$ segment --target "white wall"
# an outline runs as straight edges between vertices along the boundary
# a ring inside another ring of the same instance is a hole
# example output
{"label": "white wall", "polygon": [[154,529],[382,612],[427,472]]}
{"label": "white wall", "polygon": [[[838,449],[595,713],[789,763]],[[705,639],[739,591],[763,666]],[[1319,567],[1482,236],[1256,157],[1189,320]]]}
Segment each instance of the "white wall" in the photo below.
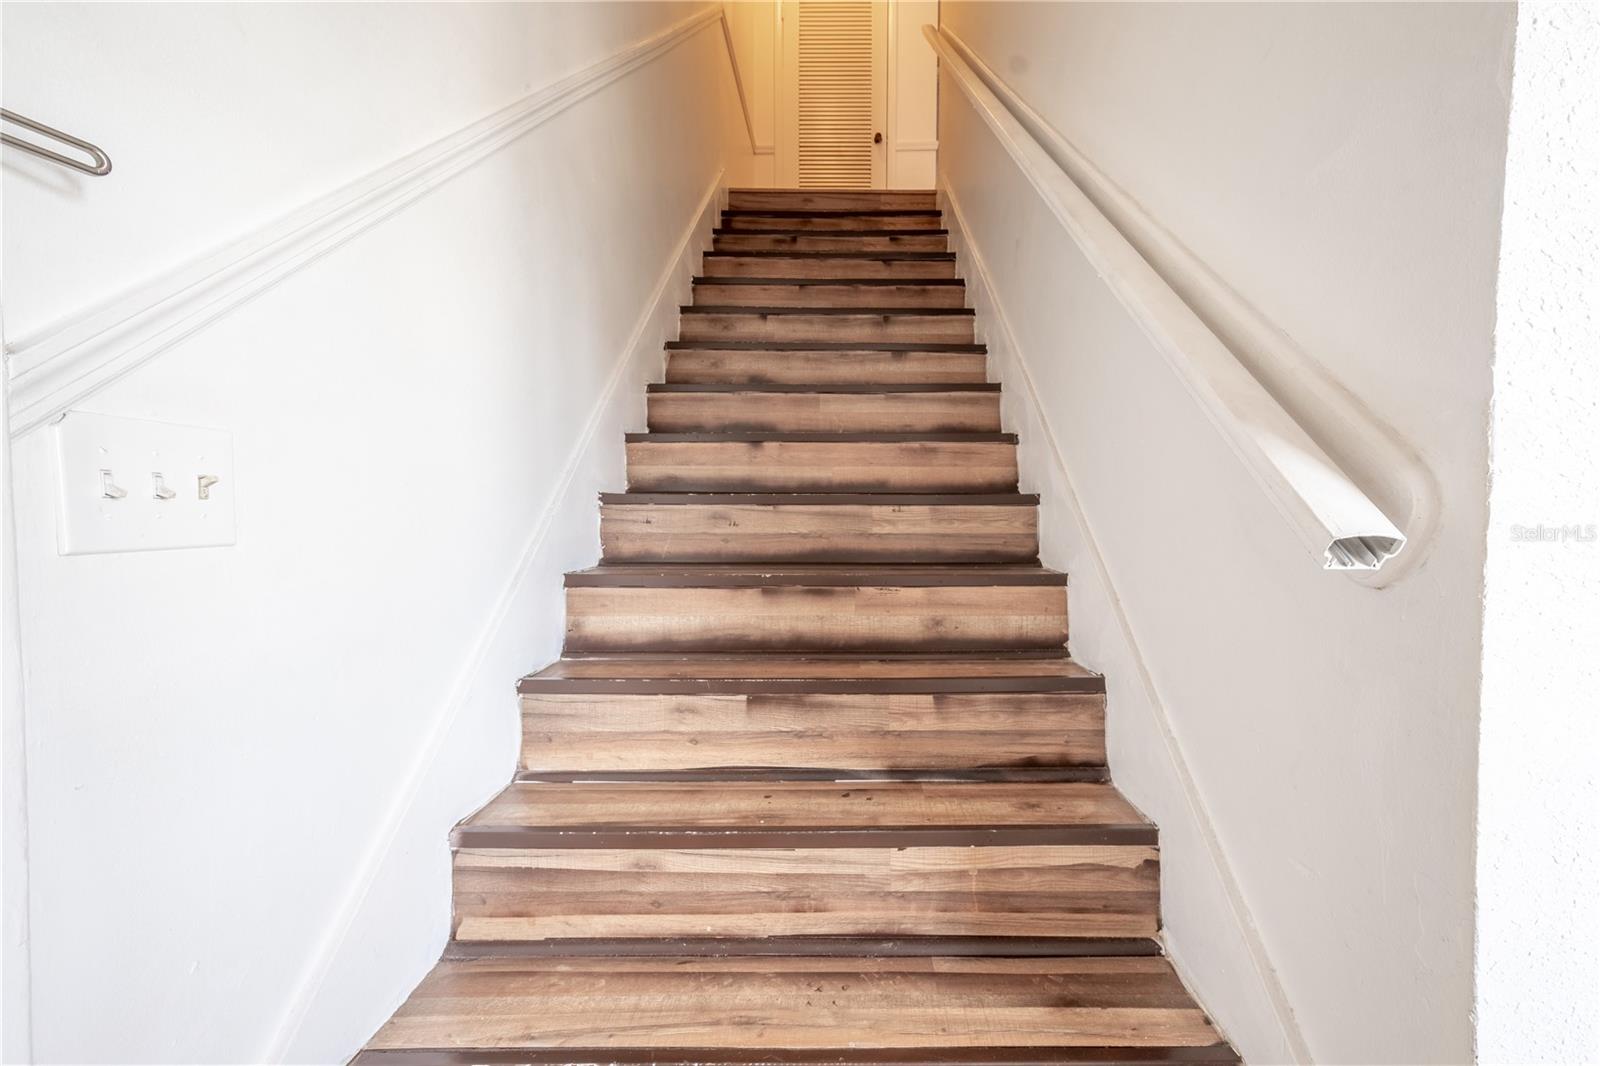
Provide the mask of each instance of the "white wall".
{"label": "white wall", "polygon": [[[33,1045],[41,1062],[331,1061],[346,1058],[411,988],[448,935],[448,827],[507,780],[515,757],[514,678],[557,654],[560,637],[559,573],[595,559],[595,490],[621,486],[620,431],[642,424],[641,381],[655,371],[716,199],[728,81],[722,33],[713,20],[653,61],[582,100],[79,405],[88,410],[227,428],[234,434],[240,539],[236,548],[63,558],[55,555],[51,432],[33,431],[14,441],[31,823]],[[6,105],[103,143],[117,166],[107,179],[79,178],[9,153],[4,164],[6,340],[13,341],[387,163],[692,14],[692,4],[108,5],[8,5],[4,11]]]}
{"label": "white wall", "polygon": [[1600,725],[1595,696],[1600,686],[1600,409],[1600,290],[1600,11],[1588,5],[1524,4],[1519,8],[1496,328],[1489,532],[1486,570],[1481,744],[1479,756],[1476,1008],[1478,1061],[1490,1063],[1600,1063],[1600,777]]}
{"label": "white wall", "polygon": [[944,4],[943,21],[1063,136],[1210,268],[1407,439],[1436,474],[1444,512],[1440,532],[1420,570],[1381,592],[1316,568],[1157,353],[1042,205],[951,82],[941,86],[941,175],[963,217],[966,269],[981,259],[990,287],[976,286],[981,324],[1011,396],[1008,415],[1024,436],[1025,479],[1046,494],[1045,558],[1073,573],[1074,653],[1109,676],[1111,765],[1118,784],[1163,828],[1164,918],[1169,948],[1205,1003],[1250,1061],[1461,1062],[1471,1057],[1473,813],[1490,361],[1512,7],[1473,5]]}

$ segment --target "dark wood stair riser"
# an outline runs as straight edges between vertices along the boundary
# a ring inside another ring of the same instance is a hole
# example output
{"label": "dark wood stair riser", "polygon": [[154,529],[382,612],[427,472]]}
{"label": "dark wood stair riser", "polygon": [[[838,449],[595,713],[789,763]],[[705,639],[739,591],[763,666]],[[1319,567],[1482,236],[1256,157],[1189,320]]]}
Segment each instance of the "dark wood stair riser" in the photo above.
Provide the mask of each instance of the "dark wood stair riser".
{"label": "dark wood stair riser", "polygon": [[713,238],[713,250],[720,252],[885,252],[908,251],[943,252],[948,249],[948,236],[944,232],[891,234],[879,233],[847,234],[798,234],[794,233],[764,234],[718,232]]}
{"label": "dark wood stair riser", "polygon": [[875,281],[841,281],[832,279],[822,284],[799,284],[771,278],[721,279],[697,279],[693,288],[695,305],[732,306],[784,306],[829,308],[852,307],[910,307],[959,308],[964,306],[966,295],[962,284],[922,284],[897,280],[892,284],[880,284]]}
{"label": "dark wood stair riser", "polygon": [[928,847],[896,842],[886,833],[884,847],[666,848],[643,855],[632,849],[461,849],[454,865],[458,941],[533,940],[550,937],[610,937],[827,935],[904,936],[965,935],[1147,937],[1156,935],[1158,870],[1155,848],[1139,845]]}
{"label": "dark wood stair riser", "polygon": [[986,380],[987,358],[983,354],[897,351],[747,351],[702,349],[670,351],[665,375],[667,383],[746,384],[820,384],[980,383]]}
{"label": "dark wood stair riser", "polygon": [[890,501],[852,505],[798,503],[772,504],[708,503],[698,505],[604,504],[601,508],[602,558],[608,562],[893,562],[968,563],[1027,562],[1037,555],[1037,509],[1031,506],[961,505],[955,496],[937,504],[901,504]]}
{"label": "dark wood stair riser", "polygon": [[993,586],[912,588],[887,586],[711,588],[568,588],[567,593],[566,649],[577,654],[630,654],[643,652],[752,651],[817,652],[978,651],[1061,648],[1067,639],[1066,589],[1058,587]]}
{"label": "dark wood stair riser", "polygon": [[782,431],[829,433],[898,432],[998,432],[1000,428],[1000,396],[995,392],[891,393],[765,393],[753,390],[737,392],[651,393],[648,397],[648,429],[659,432]]}
{"label": "dark wood stair riser", "polygon": [[930,309],[923,311],[887,311],[878,313],[865,309],[843,313],[825,313],[796,308],[783,313],[763,313],[758,310],[713,311],[703,307],[686,309],[680,321],[680,341],[755,341],[804,342],[808,341],[921,343],[974,344],[974,321],[971,313],[954,313],[961,309]]}
{"label": "dark wood stair riser", "polygon": [[731,768],[829,767],[839,769],[1026,768],[1104,766],[1104,695],[1060,693],[1018,694],[880,694],[537,695],[522,695],[524,771],[650,771]]}
{"label": "dark wood stair riser", "polygon": [[935,211],[892,213],[864,213],[856,214],[837,212],[813,213],[755,213],[730,211],[724,214],[719,229],[732,232],[785,232],[802,231],[822,233],[847,233],[863,231],[920,231],[940,228],[939,214]]}
{"label": "dark wood stair riser", "polygon": [[834,211],[841,212],[854,211],[899,210],[919,211],[937,209],[936,193],[926,190],[812,190],[730,189],[727,206],[729,210]]}
{"label": "dark wood stair riser", "polygon": [[900,258],[851,255],[824,255],[786,256],[774,253],[742,255],[728,253],[705,255],[701,271],[706,278],[879,279],[908,281],[951,279],[957,277],[954,257],[906,257]]}
{"label": "dark wood stair riser", "polygon": [[635,491],[710,492],[822,492],[993,493],[1014,491],[1017,484],[1016,445],[1010,441],[912,440],[674,440],[657,435],[626,442],[628,489]]}
{"label": "dark wood stair riser", "polygon": [[748,781],[740,783],[514,784],[454,833],[458,941],[697,936],[1022,936],[1149,937],[1156,933],[1156,833],[1112,787],[1098,784],[936,784]]}

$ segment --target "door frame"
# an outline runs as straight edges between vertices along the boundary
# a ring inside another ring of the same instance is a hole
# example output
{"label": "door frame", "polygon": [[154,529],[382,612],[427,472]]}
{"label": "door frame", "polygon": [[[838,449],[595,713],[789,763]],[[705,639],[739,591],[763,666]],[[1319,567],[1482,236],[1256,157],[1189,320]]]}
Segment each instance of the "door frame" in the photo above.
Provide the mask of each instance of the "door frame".
{"label": "door frame", "polygon": [[[798,42],[799,0],[779,0],[777,10],[781,47],[777,50],[774,128],[774,182],[777,187],[798,188]],[[891,53],[889,0],[870,0],[872,10],[873,54],[873,106],[874,128],[883,138],[872,146],[872,189],[888,188],[891,139],[888,122],[891,113],[889,69]]]}

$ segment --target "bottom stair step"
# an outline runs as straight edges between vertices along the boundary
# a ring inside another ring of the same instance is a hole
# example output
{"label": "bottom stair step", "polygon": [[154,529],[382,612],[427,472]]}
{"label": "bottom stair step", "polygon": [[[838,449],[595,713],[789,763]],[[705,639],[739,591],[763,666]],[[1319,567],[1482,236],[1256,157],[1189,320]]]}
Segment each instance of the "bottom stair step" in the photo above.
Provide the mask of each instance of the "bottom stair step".
{"label": "bottom stair step", "polygon": [[355,1061],[363,1066],[486,1063],[858,1064],[885,1063],[949,1064],[1233,1063],[1238,1061],[1163,958],[871,958],[743,957],[446,959],[440,962]]}

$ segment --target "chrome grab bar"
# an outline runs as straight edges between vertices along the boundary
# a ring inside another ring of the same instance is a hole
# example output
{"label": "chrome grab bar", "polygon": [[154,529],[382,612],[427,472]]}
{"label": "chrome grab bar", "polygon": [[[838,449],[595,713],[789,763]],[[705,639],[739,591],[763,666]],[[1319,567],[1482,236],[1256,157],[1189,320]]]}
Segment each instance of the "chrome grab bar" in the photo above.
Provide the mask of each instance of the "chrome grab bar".
{"label": "chrome grab bar", "polygon": [[95,145],[0,107],[0,119],[30,129],[47,137],[87,153],[94,161],[92,165],[5,133],[0,133],[0,143],[18,148],[89,175],[100,176],[108,174],[112,169],[112,162],[105,152]]}

